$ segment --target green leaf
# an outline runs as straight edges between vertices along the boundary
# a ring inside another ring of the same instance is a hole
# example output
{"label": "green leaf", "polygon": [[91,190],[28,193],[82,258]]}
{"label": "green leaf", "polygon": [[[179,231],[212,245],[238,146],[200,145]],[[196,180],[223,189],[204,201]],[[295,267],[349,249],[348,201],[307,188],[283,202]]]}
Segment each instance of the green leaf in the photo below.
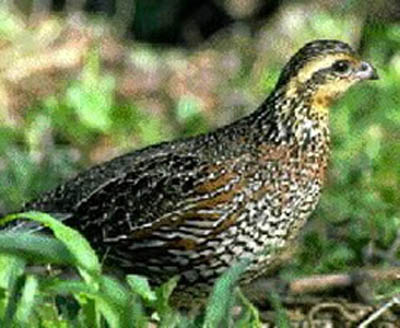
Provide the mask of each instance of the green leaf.
{"label": "green leaf", "polygon": [[243,259],[225,272],[223,274],[217,281],[215,285],[207,306],[205,319],[203,328],[208,328],[224,326],[229,326],[230,311],[234,303],[234,288],[241,275],[246,269],[250,261],[249,259]]}
{"label": "green leaf", "polygon": [[151,290],[150,286],[147,279],[144,277],[136,275],[128,275],[126,278],[128,283],[132,290],[134,292],[141,296],[145,301],[151,302],[155,301],[157,299],[156,294],[155,292]]}
{"label": "green leaf", "polygon": [[31,315],[35,304],[35,297],[37,293],[38,289],[38,279],[33,276],[27,276],[24,287],[22,291],[22,295],[20,299],[17,308],[16,315],[16,321],[23,324],[28,325],[30,320]]}
{"label": "green leaf", "polygon": [[157,301],[156,299],[155,306],[156,310],[160,317],[160,327],[174,327],[176,323],[177,323],[179,319],[179,315],[170,307],[169,303],[169,299],[179,280],[179,276],[175,276],[156,289]]}
{"label": "green leaf", "polygon": [[95,300],[92,298],[87,297],[87,295],[80,295],[74,294],[75,298],[78,300],[81,307],[81,314],[80,318],[85,325],[89,328],[89,327],[98,328],[96,327],[101,327],[101,314],[97,309]]}
{"label": "green leaf", "polygon": [[149,319],[146,315],[143,307],[141,302],[140,302],[138,297],[133,297],[137,295],[131,295],[129,304],[128,302],[127,304],[124,313],[126,314],[124,318],[126,322],[129,322],[132,327],[142,328],[146,328],[150,327],[149,320]]}
{"label": "green leaf", "polygon": [[[67,321],[61,318],[55,302],[45,302],[42,304],[40,304],[40,310],[35,311],[39,320],[40,324],[39,328],[62,328],[77,327],[71,325],[67,326]],[[80,325],[76,328],[95,328],[92,322],[92,326],[83,327]]]}
{"label": "green leaf", "polygon": [[[101,271],[101,267],[97,257],[94,251],[90,246],[86,239],[78,232],[68,227],[47,214],[38,212],[24,212],[26,213],[21,213],[9,215],[0,220],[0,225],[15,219],[28,219],[40,222],[52,230],[56,238],[63,242],[74,258],[75,265],[89,273],[90,277],[98,277]],[[84,279],[91,279],[81,271],[84,275]]]}
{"label": "green leaf", "polygon": [[[0,253],[10,254],[18,256],[37,263],[73,264],[75,263],[74,258],[63,243],[53,238],[44,236],[40,236],[28,233],[17,233],[7,232],[5,233],[0,233]],[[3,271],[4,270],[0,270],[0,276]],[[4,281],[2,278],[0,281]],[[1,257],[0,262],[1,264]]]}
{"label": "green leaf", "polygon": [[3,299],[1,303],[1,312],[0,323],[4,326],[10,325],[13,317],[16,310],[16,304],[19,296],[18,296],[21,285],[24,270],[25,266],[25,261],[21,258],[9,255],[0,254],[0,287],[6,291],[3,296]]}
{"label": "green leaf", "polygon": [[168,304],[168,301],[179,280],[179,276],[174,276],[174,277],[156,289],[157,301],[157,310],[160,314],[169,310],[170,308]]}
{"label": "green leaf", "polygon": [[137,125],[139,132],[138,134],[142,140],[143,144],[147,145],[150,144],[154,144],[161,141],[163,138],[163,123],[160,119],[153,117],[147,117],[143,116],[138,122]]}
{"label": "green leaf", "polygon": [[[85,300],[86,296],[89,300],[94,300],[94,306],[104,317],[110,326],[112,328],[128,328],[127,326],[123,326],[121,318],[123,314],[119,305],[112,302],[112,300],[100,291],[85,282],[77,281],[56,281],[46,286],[43,290],[57,294],[70,294],[74,295],[80,304],[84,307],[93,305]],[[92,311],[85,311],[88,313]]]}
{"label": "green leaf", "polygon": [[48,280],[41,286],[43,291],[54,294],[80,294],[93,295],[97,293],[97,289],[83,281],[79,281],[75,280],[68,281],[56,279],[57,280]]}
{"label": "green leaf", "polygon": [[[108,315],[108,316],[113,315],[108,311],[117,311],[119,318],[119,327],[148,327],[148,320],[143,310],[141,302],[138,297],[130,292],[126,287],[117,280],[103,275],[100,279],[100,287],[99,292],[102,296],[102,300],[99,304],[99,308],[105,316]],[[109,308],[110,303],[114,308]]]}
{"label": "green leaf", "polygon": [[12,255],[6,254],[0,254],[0,288],[7,289],[11,289],[14,284],[17,277],[23,274],[25,266],[25,260],[21,258]]}
{"label": "green leaf", "polygon": [[100,59],[99,54],[95,51],[91,51],[88,55],[86,64],[83,69],[81,76],[81,80],[74,82],[68,89],[66,95],[66,103],[73,107],[81,122],[87,127],[103,132],[107,132],[111,126],[111,111],[114,100],[115,79],[109,75],[102,76],[100,73]]}
{"label": "green leaf", "polygon": [[201,106],[200,100],[192,96],[182,96],[179,100],[177,104],[176,111],[177,119],[182,123],[191,118],[194,116],[198,116],[201,112],[200,110]]}
{"label": "green leaf", "polygon": [[258,311],[256,307],[244,296],[240,289],[238,291],[238,295],[240,299],[241,302],[242,312],[241,318],[238,318],[235,323],[235,327],[239,328],[252,327],[256,328],[261,328],[262,324],[260,320]]}
{"label": "green leaf", "polygon": [[25,279],[26,278],[22,275],[17,277],[16,278],[14,283],[8,290],[9,294],[8,296],[7,305],[4,316],[3,325],[6,327],[11,327],[11,323],[15,320],[13,320],[15,313],[17,309],[17,303],[20,298],[21,293]]}
{"label": "green leaf", "polygon": [[106,276],[101,276],[99,281],[100,283],[100,290],[103,296],[110,300],[113,304],[123,307],[129,302],[129,293],[128,289],[116,280]]}

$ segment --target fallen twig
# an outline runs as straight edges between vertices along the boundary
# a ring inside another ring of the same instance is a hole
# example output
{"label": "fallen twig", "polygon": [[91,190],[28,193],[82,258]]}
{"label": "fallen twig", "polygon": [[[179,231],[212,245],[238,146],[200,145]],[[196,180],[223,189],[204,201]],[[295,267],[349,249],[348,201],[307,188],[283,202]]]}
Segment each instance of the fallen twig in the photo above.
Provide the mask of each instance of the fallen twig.
{"label": "fallen twig", "polygon": [[360,285],[361,283],[379,281],[393,281],[400,280],[400,268],[390,268],[388,269],[375,269],[361,270],[349,273],[321,275],[317,275],[305,278],[295,280],[289,283],[289,292],[295,294],[299,294],[323,291],[334,288],[340,288]]}
{"label": "fallen twig", "polygon": [[368,325],[380,317],[382,314],[393,306],[397,304],[398,305],[400,305],[400,294],[395,296],[394,296],[391,300],[383,305],[374,312],[365,320],[357,327],[360,328],[364,328],[368,327]]}

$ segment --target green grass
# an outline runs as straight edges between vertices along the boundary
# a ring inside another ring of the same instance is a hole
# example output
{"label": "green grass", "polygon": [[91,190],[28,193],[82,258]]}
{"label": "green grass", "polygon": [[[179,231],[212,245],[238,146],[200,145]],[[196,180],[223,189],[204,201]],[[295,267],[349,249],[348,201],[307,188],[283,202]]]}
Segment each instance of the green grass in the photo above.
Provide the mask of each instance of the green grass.
{"label": "green grass", "polygon": [[[0,327],[83,327],[94,328],[109,327],[113,328],[148,327],[149,322],[155,322],[158,327],[172,328],[177,327],[259,327],[260,323],[256,313],[249,303],[244,303],[242,313],[233,320],[232,309],[236,299],[236,283],[240,275],[246,268],[247,262],[240,262],[221,276],[216,285],[203,315],[190,319],[175,311],[169,304],[169,299],[179,279],[175,277],[158,288],[152,289],[145,277],[134,275],[127,275],[122,281],[103,274],[99,260],[87,241],[76,231],[66,226],[44,213],[34,212],[27,212],[16,215],[11,215],[1,220],[0,224],[19,218],[29,219],[39,222],[52,230],[55,238],[32,234],[4,232],[0,234]],[[33,273],[28,270],[29,265],[54,264],[58,269],[68,266],[78,273],[77,278],[64,278],[53,273]],[[78,307],[68,304],[68,297],[72,297]]]}

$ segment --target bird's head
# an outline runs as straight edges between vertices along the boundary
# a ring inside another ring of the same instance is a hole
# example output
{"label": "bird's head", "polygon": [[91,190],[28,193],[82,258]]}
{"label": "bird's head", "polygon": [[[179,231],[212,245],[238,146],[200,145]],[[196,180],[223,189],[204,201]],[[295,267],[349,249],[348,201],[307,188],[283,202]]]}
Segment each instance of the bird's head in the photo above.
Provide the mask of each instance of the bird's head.
{"label": "bird's head", "polygon": [[360,59],[349,45],[343,42],[335,40],[317,40],[306,44],[293,56],[284,68],[277,83],[277,89],[282,89],[286,97],[294,97],[299,98],[306,96],[312,107],[323,112],[327,110],[332,101],[344,93],[348,88],[357,83],[364,80],[374,80],[378,78],[375,68],[370,64]]}

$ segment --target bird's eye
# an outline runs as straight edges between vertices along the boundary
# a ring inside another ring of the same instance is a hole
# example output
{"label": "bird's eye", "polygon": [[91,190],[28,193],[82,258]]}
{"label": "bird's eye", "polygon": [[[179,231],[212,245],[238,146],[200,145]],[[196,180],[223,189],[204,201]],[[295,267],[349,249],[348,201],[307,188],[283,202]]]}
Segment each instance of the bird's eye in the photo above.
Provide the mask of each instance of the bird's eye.
{"label": "bird's eye", "polygon": [[342,74],[349,73],[351,68],[350,64],[348,61],[344,60],[340,60],[340,61],[335,62],[332,67],[335,72]]}

